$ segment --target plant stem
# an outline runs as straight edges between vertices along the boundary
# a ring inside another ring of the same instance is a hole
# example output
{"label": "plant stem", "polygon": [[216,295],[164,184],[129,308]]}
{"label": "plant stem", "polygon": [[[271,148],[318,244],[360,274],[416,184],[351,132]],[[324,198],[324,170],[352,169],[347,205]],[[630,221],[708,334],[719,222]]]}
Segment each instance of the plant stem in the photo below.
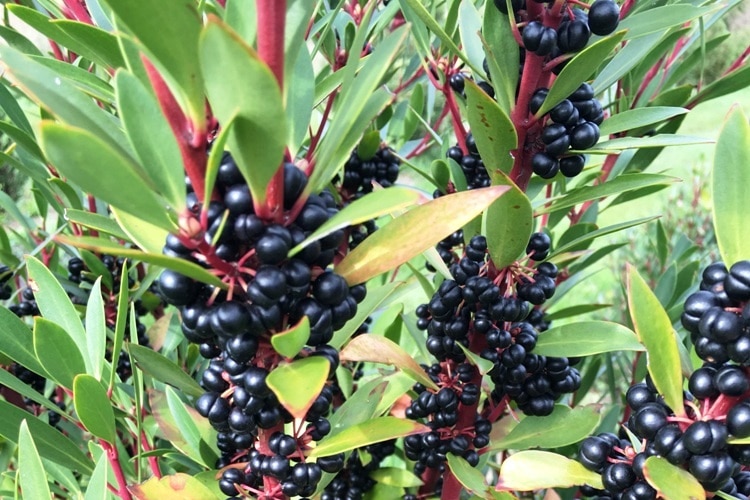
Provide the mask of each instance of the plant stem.
{"label": "plant stem", "polygon": [[119,462],[119,458],[117,450],[115,446],[101,439],[100,443],[106,454],[111,467],[115,475],[116,480],[118,484],[118,496],[123,500],[132,500],[132,497],[128,489],[126,480],[121,466]]}

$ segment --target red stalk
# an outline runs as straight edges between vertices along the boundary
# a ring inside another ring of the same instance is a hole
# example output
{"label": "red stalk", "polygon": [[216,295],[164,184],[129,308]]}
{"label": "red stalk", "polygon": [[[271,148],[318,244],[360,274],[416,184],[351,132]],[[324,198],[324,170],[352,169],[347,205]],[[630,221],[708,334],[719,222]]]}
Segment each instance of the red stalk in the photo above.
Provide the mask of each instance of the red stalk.
{"label": "red stalk", "polygon": [[85,5],[82,1],[78,0],[64,0],[65,5],[69,9],[70,13],[74,19],[81,22],[86,24],[93,25],[93,21]]}
{"label": "red stalk", "polygon": [[[268,65],[275,77],[283,95],[284,67],[284,44],[285,30],[286,0],[256,0],[257,16],[257,30],[258,50],[259,58]],[[267,187],[265,207],[260,207],[258,215],[264,219],[279,222],[283,221],[283,203],[284,191],[283,166],[281,165]]]}
{"label": "red stalk", "polygon": [[117,495],[123,500],[132,500],[132,497],[128,489],[124,473],[120,464],[117,450],[115,446],[103,440],[99,441],[107,456],[108,461],[115,475],[116,480],[118,484],[118,488]]}

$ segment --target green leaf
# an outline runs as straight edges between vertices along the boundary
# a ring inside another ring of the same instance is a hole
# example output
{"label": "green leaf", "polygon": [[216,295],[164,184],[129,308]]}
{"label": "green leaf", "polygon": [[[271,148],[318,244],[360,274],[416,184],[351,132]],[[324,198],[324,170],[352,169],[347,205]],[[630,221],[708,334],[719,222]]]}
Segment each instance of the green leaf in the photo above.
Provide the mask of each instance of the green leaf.
{"label": "green leaf", "polygon": [[[42,124],[40,142],[47,157],[59,172],[81,188],[108,203],[153,224],[168,230],[174,229],[175,225],[170,218],[166,210],[167,204],[156,195],[147,181],[140,176],[137,165],[91,133],[82,129],[50,122]],[[102,165],[107,165],[107,175],[101,175]]]}
{"label": "green leaf", "polygon": [[82,210],[66,208],[65,213],[66,219],[72,222],[94,229],[98,231],[107,233],[120,239],[126,240],[129,238],[118,225],[116,221],[106,216]]}
{"label": "green leaf", "polygon": [[212,466],[217,457],[214,456],[212,461],[203,460],[202,449],[211,449],[206,442],[206,438],[214,438],[210,424],[207,420],[202,417],[192,408],[187,407],[180,399],[171,387],[166,387],[166,399],[169,412],[174,422],[175,426],[181,437],[185,442],[186,446],[183,450],[190,458],[207,467]]}
{"label": "green leaf", "polygon": [[613,139],[599,143],[592,148],[584,151],[588,154],[615,154],[623,150],[629,149],[650,148],[658,148],[668,146],[677,146],[712,143],[713,140],[705,138],[675,134],[657,134],[657,135],[646,137],[626,137]]}
{"label": "green leaf", "polygon": [[580,304],[545,313],[545,320],[548,321],[572,317],[583,314],[589,313],[595,311],[612,307],[612,304]]}
{"label": "green leaf", "polygon": [[34,317],[33,341],[35,352],[39,361],[51,379],[69,390],[73,387],[73,381],[76,375],[86,372],[86,367],[81,351],[74,341],[64,328],[49,320],[42,317]]}
{"label": "green leaf", "polygon": [[750,183],[750,173],[747,168],[750,163],[750,123],[740,108],[735,108],[728,117],[717,141],[712,172],[712,206],[714,230],[722,260],[729,266],[741,260],[750,258],[750,248],[747,244],[746,232],[746,222],[742,216]]}
{"label": "green leaf", "polygon": [[30,134],[4,121],[0,121],[0,132],[8,136],[16,145],[27,153],[42,161],[45,161],[41,152],[34,137]]}
{"label": "green leaf", "polygon": [[281,363],[267,376],[266,381],[268,386],[277,397],[281,405],[295,418],[304,418],[313,403],[320,393],[328,377],[331,366],[329,361],[321,356],[311,356],[306,358],[293,361],[289,363]]}
{"label": "green leaf", "polygon": [[[315,77],[312,61],[306,45],[302,42],[299,46],[299,54],[296,58],[296,62],[291,73],[285,73],[286,109],[286,120],[288,131],[287,143],[290,148],[290,154],[293,158],[303,143],[307,134],[314,105]],[[296,2],[300,4],[307,2]]]}
{"label": "green leaf", "polygon": [[381,467],[370,473],[370,477],[376,481],[383,484],[405,488],[419,487],[423,484],[422,480],[411,471],[395,467]]}
{"label": "green leaf", "polygon": [[551,328],[540,335],[534,352],[548,356],[567,357],[586,356],[606,352],[633,351],[641,351],[645,349],[636,336],[634,332],[619,324],[605,321],[580,321],[570,324]]}
{"label": "green leaf", "polygon": [[297,355],[307,342],[310,336],[310,324],[308,316],[304,316],[297,324],[285,331],[273,334],[271,337],[271,343],[276,352],[287,358],[292,358]]}
{"label": "green leaf", "polygon": [[586,244],[599,237],[616,232],[654,220],[658,218],[658,216],[652,216],[616,224],[599,229],[594,230],[574,239],[563,245],[555,249],[547,259],[561,255],[578,247]]}
{"label": "green leaf", "polygon": [[34,438],[37,449],[41,457],[73,470],[77,470],[85,474],[90,474],[94,465],[72,440],[54,428],[27,412],[4,400],[0,400],[0,436],[9,441],[14,442],[18,439],[18,430],[25,419],[29,429]]}
{"label": "green leaf", "polygon": [[28,423],[25,419],[21,423],[18,440],[18,469],[17,476],[24,498],[32,499],[50,499],[52,498],[44,468],[33,438],[29,430]]}
{"label": "green leaf", "polygon": [[548,213],[574,206],[587,201],[595,200],[645,187],[657,185],[666,185],[680,181],[679,178],[657,174],[640,173],[636,174],[623,174],[602,184],[581,187],[570,191],[564,195],[555,199],[548,200],[546,205],[535,210],[537,215]]}
{"label": "green leaf", "polygon": [[[481,40],[479,35],[482,27],[482,20],[476,7],[472,2],[464,1],[460,1],[458,8],[458,24],[461,46],[467,57],[476,68],[482,68],[482,63],[485,56]],[[475,75],[483,79],[486,75],[482,72]]]}
{"label": "green leaf", "polygon": [[368,289],[367,294],[362,303],[358,304],[356,316],[347,322],[342,328],[335,332],[333,338],[328,344],[338,349],[349,339],[372,313],[376,311],[385,300],[400,287],[405,283],[397,280],[379,287]]}
{"label": "green leaf", "polygon": [[[0,385],[8,388],[18,393],[22,396],[31,400],[47,409],[64,416],[71,421],[70,415],[52,402],[41,393],[36,391],[29,385],[21,381],[7,370],[0,370]],[[47,374],[41,374],[43,377]]]}
{"label": "green leaf", "polygon": [[494,368],[494,363],[488,360],[483,358],[466,347],[459,343],[457,343],[466,356],[467,362],[477,367],[477,368],[481,375],[485,375]]}
{"label": "green leaf", "polygon": [[413,257],[433,246],[460,227],[466,224],[510,188],[506,186],[495,186],[465,192],[452,194],[438,198],[415,208],[397,218],[367,238],[343,259],[336,268],[336,272],[342,276],[352,285],[363,282],[409,260]]}
{"label": "green leaf", "polygon": [[125,343],[126,348],[133,357],[141,370],[155,379],[172,386],[178,389],[188,395],[196,398],[203,394],[203,390],[197,382],[191,377],[180,367],[173,362],[162,355],[149,348],[132,343]]}
{"label": "green leaf", "polygon": [[195,62],[201,26],[200,15],[194,0],[166,0],[155,3],[148,0],[104,0],[118,18],[119,23],[134,35],[146,50],[152,63],[156,66],[174,94],[182,109],[186,111],[194,123],[201,124],[205,121],[205,102],[201,75]]}
{"label": "green leaf", "polygon": [[509,16],[502,15],[498,9],[485,8],[482,32],[485,42],[485,54],[495,90],[498,103],[505,113],[509,114],[515,102],[515,95],[518,79],[519,46],[514,37]]}
{"label": "green leaf", "polygon": [[421,366],[405,351],[397,344],[383,336],[371,334],[358,336],[351,340],[340,352],[340,359],[350,361],[367,361],[391,365],[405,372],[415,380],[430,388],[437,390],[437,386],[430,378]]}
{"label": "green leaf", "polygon": [[0,37],[8,43],[8,45],[22,53],[33,56],[37,56],[41,55],[38,47],[19,32],[6,26],[0,25]]}
{"label": "green leaf", "polygon": [[61,235],[55,239],[61,243],[89,250],[132,259],[171,269],[199,281],[221,288],[226,290],[226,285],[221,280],[198,265],[183,259],[170,257],[160,254],[143,252],[139,250],[124,247],[108,239],[89,237],[72,237]]}
{"label": "green leaf", "polygon": [[38,374],[46,377],[46,372],[38,360],[34,350],[32,333],[28,326],[13,313],[5,307],[0,307],[0,324],[2,324],[2,328],[0,328],[0,353],[15,361],[19,364]]}
{"label": "green leaf", "polygon": [[26,258],[29,277],[36,301],[41,313],[46,319],[59,325],[75,343],[82,356],[87,370],[91,367],[91,361],[88,356],[86,334],[80,317],[67,294],[57,279],[42,262],[30,256]]}
{"label": "green leaf", "polygon": [[128,489],[136,498],[147,500],[156,500],[160,499],[165,500],[173,499],[188,500],[217,500],[220,498],[197,479],[186,473],[176,473],[159,478],[154,477],[141,484],[129,486]]}
{"label": "green leaf", "polygon": [[625,35],[623,30],[603,38],[588,46],[574,57],[566,64],[553,83],[543,104],[536,114],[538,118],[549,112],[556,105],[576,90],[582,82],[589,78],[609,55],[615,47],[619,45]]}
{"label": "green leaf", "polygon": [[469,465],[466,460],[451,453],[446,454],[448,468],[465,489],[470,493],[477,494],[481,492],[485,492],[488,488],[484,475],[477,469]]}
{"label": "green leaf", "polygon": [[697,18],[705,15],[718,8],[719,4],[706,7],[699,7],[692,5],[686,5],[667,5],[653,8],[641,11],[628,16],[619,23],[618,29],[627,29],[627,34],[626,39],[631,39],[652,33],[661,32],[673,27],[678,27],[683,24]]}
{"label": "green leaf", "polygon": [[110,498],[107,488],[109,472],[110,469],[106,453],[102,453],[97,462],[86,489],[85,493],[84,500],[109,500]]}
{"label": "green leaf", "polygon": [[15,96],[10,91],[5,83],[0,83],[0,105],[10,120],[20,129],[29,134],[34,134],[33,130],[24,112]]}
{"label": "green leaf", "polygon": [[[286,120],[280,89],[267,65],[259,59],[256,53],[225,25],[213,18],[206,27],[200,38],[200,65],[212,110],[222,124],[234,120],[227,142],[238,167],[247,181],[256,204],[264,204],[266,196],[266,188],[281,164],[287,137]],[[233,71],[226,71],[226,61],[232,61]]]}
{"label": "green leaf", "polygon": [[517,187],[515,183],[502,172],[495,172],[493,182],[498,185],[508,186],[508,192],[492,203],[485,213],[485,223],[488,248],[493,264],[499,269],[506,267],[516,261],[524,252],[533,228],[533,216],[531,204],[526,194]]}
{"label": "green leaf", "polygon": [[85,374],[75,376],[73,387],[73,395],[75,411],[84,427],[93,435],[111,444],[115,444],[117,439],[114,411],[106,390],[102,384],[92,376]]}
{"label": "green leaf", "polygon": [[419,423],[391,416],[376,418],[356,425],[350,426],[338,433],[322,440],[308,453],[308,459],[313,459],[333,455],[387,440],[430,431],[429,427]]}
{"label": "green leaf", "polygon": [[683,399],[683,384],[677,337],[667,314],[657,298],[637,271],[635,267],[627,264],[627,290],[628,308],[635,331],[648,352],[648,369],[654,384],[658,391],[664,398],[666,404],[679,416],[685,415]]}
{"label": "green leaf", "polygon": [[163,248],[165,240],[169,232],[161,227],[150,223],[129,212],[126,212],[114,206],[110,206],[111,211],[120,228],[127,234],[127,238],[134,243],[141,249],[152,254],[160,254]]}
{"label": "green leaf", "polygon": [[493,99],[478,87],[472,80],[465,79],[465,89],[467,100],[468,119],[474,139],[488,173],[495,184],[504,184],[502,174],[509,174],[514,162],[511,151],[517,148],[518,142],[515,126],[508,116]]}
{"label": "green leaf", "polygon": [[308,237],[289,252],[289,257],[294,256],[309,244],[338,230],[389,214],[394,214],[417,203],[422,195],[416,190],[397,186],[391,188],[376,190],[350,203],[323,224]]}
{"label": "green leaf", "polygon": [[737,69],[706,86],[687,103],[691,106],[713,99],[747,88],[750,83],[750,66],[746,65]]}
{"label": "green leaf", "polygon": [[695,478],[687,471],[669,463],[666,459],[657,456],[653,456],[646,459],[643,469],[643,475],[647,482],[656,490],[659,497],[668,500],[705,500],[706,496],[705,490]]}
{"label": "green leaf", "polygon": [[127,71],[120,69],[115,76],[114,83],[116,91],[119,114],[131,145],[150,179],[152,184],[158,187],[159,191],[177,213],[182,211],[185,204],[185,176],[180,150],[174,135],[152,92],[147,89],[137,78]]}
{"label": "green leaf", "polygon": [[355,392],[331,415],[329,420],[332,430],[330,435],[334,435],[345,429],[354,425],[368,421],[376,416],[380,415],[377,410],[392,379],[385,377],[369,381],[364,384],[359,386]]}
{"label": "green leaf", "polygon": [[587,484],[602,490],[601,475],[587,469],[583,465],[576,461],[557,454],[543,451],[522,451],[506,458],[501,467],[497,488],[504,491],[515,490],[524,491],[558,487],[568,487]]}
{"label": "green leaf", "polygon": [[604,68],[600,71],[592,84],[594,91],[598,94],[604,91],[616,82],[641,62],[654,48],[660,41],[664,35],[660,31],[629,41],[625,46],[619,50]]}
{"label": "green leaf", "polygon": [[557,448],[578,442],[593,433],[599,424],[600,416],[599,412],[593,407],[580,407],[572,408],[558,403],[551,414],[543,417],[537,416],[528,416],[523,419],[506,435],[498,441],[493,441],[490,446],[490,450],[504,450],[513,449],[520,450],[537,447],[542,448]]}
{"label": "green leaf", "polygon": [[645,107],[628,110],[618,113],[609,117],[602,122],[599,128],[601,137],[605,137],[620,132],[624,132],[641,127],[658,123],[679,115],[687,113],[689,110],[681,107],[659,106]]}

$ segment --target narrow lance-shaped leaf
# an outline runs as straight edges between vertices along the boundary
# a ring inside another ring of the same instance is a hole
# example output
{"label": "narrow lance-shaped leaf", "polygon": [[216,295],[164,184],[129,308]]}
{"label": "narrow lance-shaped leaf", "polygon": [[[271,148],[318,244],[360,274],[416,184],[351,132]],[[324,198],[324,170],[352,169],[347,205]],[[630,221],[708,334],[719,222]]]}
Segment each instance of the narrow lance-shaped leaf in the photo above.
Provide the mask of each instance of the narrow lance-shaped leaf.
{"label": "narrow lance-shaped leaf", "polygon": [[485,478],[481,471],[471,466],[464,458],[457,456],[452,453],[446,455],[448,467],[450,471],[467,491],[471,493],[478,494],[488,490],[488,486]]}
{"label": "narrow lance-shaped leaf", "polygon": [[482,33],[485,41],[485,53],[499,105],[505,113],[509,114],[515,102],[515,95],[518,79],[519,46],[513,35],[509,16],[502,15],[498,9],[485,8]]}
{"label": "narrow lance-shaped leaf", "polygon": [[629,312],[636,332],[641,342],[645,345],[648,355],[648,370],[655,386],[667,404],[679,417],[685,414],[682,389],[683,384],[679,352],[677,343],[678,341],[670,320],[657,298],[637,271],[635,267],[628,263],[627,270],[627,295]]}
{"label": "narrow lance-shaped leaf", "polygon": [[558,487],[568,487],[587,484],[599,489],[603,488],[601,475],[587,469],[579,462],[554,453],[542,451],[523,451],[507,457],[501,466],[498,489],[507,491],[514,490],[525,491]]}
{"label": "narrow lance-shaped leaf", "polygon": [[485,221],[488,250],[494,265],[498,268],[503,268],[511,264],[523,254],[528,243],[533,227],[533,213],[530,201],[524,192],[519,189],[512,180],[502,172],[497,171],[494,176],[493,183],[509,187],[509,191],[491,204],[485,213]]}
{"label": "narrow lance-shaped leaf", "polygon": [[198,383],[187,374],[176,364],[161,354],[154,351],[150,348],[127,342],[126,347],[135,360],[139,368],[158,381],[171,385],[191,396],[198,397],[204,392]]}
{"label": "narrow lance-shaped leaf", "polygon": [[324,356],[310,356],[303,359],[296,360],[290,363],[282,363],[269,374],[266,379],[268,386],[274,393],[283,407],[295,418],[304,418],[325,384],[331,367],[330,363]]}
{"label": "narrow lance-shaped leaf", "polygon": [[688,109],[680,107],[662,106],[654,106],[652,107],[645,107],[628,110],[612,115],[603,121],[600,126],[600,133],[603,138],[618,132],[622,132],[635,129],[641,127],[658,123],[679,115],[687,113]]}
{"label": "narrow lance-shaped leaf", "polygon": [[0,353],[10,358],[20,365],[46,378],[46,373],[44,369],[37,359],[33,344],[33,336],[32,332],[26,324],[13,313],[5,307],[0,307],[0,324],[2,324],[2,328],[0,328]]}
{"label": "narrow lance-shaped leaf", "polygon": [[361,283],[379,274],[404,263],[420,253],[433,246],[460,227],[466,224],[509,189],[507,186],[496,186],[443,196],[422,205],[398,217],[366,239],[344,258],[336,268],[336,272],[344,277],[350,285]]}
{"label": "narrow lance-shaped leaf", "polygon": [[82,352],[64,328],[42,317],[35,317],[34,322],[34,329],[33,334],[35,351],[38,359],[51,379],[67,389],[71,389],[76,375],[87,372]]}
{"label": "narrow lance-shaped leaf", "polygon": [[540,334],[534,352],[540,354],[548,356],[565,357],[587,356],[605,352],[632,351],[641,351],[645,349],[633,331],[617,323],[602,321],[580,321],[574,323],[553,327]]}
{"label": "narrow lance-shaped leaf", "polygon": [[[212,109],[219,121],[225,123],[234,120],[227,142],[228,146],[238,167],[247,181],[256,204],[264,204],[266,195],[266,188],[281,164],[287,135],[281,92],[268,66],[260,60],[254,50],[243,42],[241,38],[228,27],[215,18],[211,18],[200,38],[200,67],[206,83],[206,88]],[[232,61],[234,70],[226,71],[226,61]]]}
{"label": "narrow lance-shaped leaf", "polygon": [[115,427],[115,418],[113,408],[103,385],[92,376],[85,374],[81,374],[75,377],[73,388],[73,395],[75,410],[81,422],[91,434],[111,444],[115,444],[117,437]]}
{"label": "narrow lance-shaped leaf", "polygon": [[712,207],[714,227],[719,250],[724,262],[729,266],[741,260],[750,259],[750,247],[747,243],[747,221],[743,216],[750,185],[750,125],[747,118],[739,107],[729,115],[719,136],[716,147],[712,175]]}
{"label": "narrow lance-shaped leaf", "polygon": [[557,448],[578,442],[594,432],[599,423],[600,417],[599,413],[592,407],[580,407],[572,408],[558,403],[550,415],[542,417],[536,416],[527,416],[522,420],[503,438],[498,441],[493,441],[490,446],[491,449],[525,449],[534,447],[547,448]]}
{"label": "narrow lance-shaped leaf", "polygon": [[33,438],[29,430],[28,424],[25,419],[21,424],[18,441],[19,450],[18,453],[18,478],[24,498],[44,500],[45,499],[52,499],[47,480],[47,476]]}

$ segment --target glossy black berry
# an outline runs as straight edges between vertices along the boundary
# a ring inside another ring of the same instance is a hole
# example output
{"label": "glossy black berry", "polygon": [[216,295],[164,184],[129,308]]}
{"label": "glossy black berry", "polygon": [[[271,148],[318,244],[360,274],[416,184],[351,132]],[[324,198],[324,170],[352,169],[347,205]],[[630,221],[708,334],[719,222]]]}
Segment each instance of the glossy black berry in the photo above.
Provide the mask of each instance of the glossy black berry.
{"label": "glossy black berry", "polygon": [[742,369],[735,366],[723,366],[718,371],[714,378],[714,384],[720,393],[730,396],[739,396],[750,390],[750,382]]}
{"label": "glossy black berry", "polygon": [[599,127],[595,124],[591,122],[584,122],[574,128],[570,134],[570,142],[572,149],[581,150],[589,149],[597,143],[599,139]]}
{"label": "glossy black berry", "polygon": [[459,93],[463,93],[465,84],[464,75],[461,73],[456,73],[450,77],[449,84],[453,90]]}
{"label": "glossy black berry", "polygon": [[559,159],[559,168],[561,173],[566,177],[574,177],[581,173],[585,164],[585,157],[582,155],[571,155]]}
{"label": "glossy black berry", "polygon": [[545,88],[536,89],[529,102],[529,110],[532,114],[536,114],[541,107],[549,92],[549,89]]}
{"label": "glossy black berry", "polygon": [[194,280],[173,270],[167,269],[161,275],[159,279],[159,290],[166,300],[171,304],[179,306],[188,304],[193,301],[200,286]]}
{"label": "glossy black berry", "polygon": [[589,7],[588,18],[588,23],[591,33],[602,36],[610,34],[617,28],[619,21],[620,10],[617,4],[612,0],[597,0]]}
{"label": "glossy black berry", "polygon": [[586,22],[579,20],[563,21],[558,28],[557,33],[557,43],[560,50],[564,53],[573,52],[577,52],[581,50],[587,45],[591,32]]}
{"label": "glossy black berry", "polygon": [[534,173],[544,179],[551,179],[556,176],[560,169],[559,162],[555,157],[545,153],[536,153],[532,159],[532,168]]}

